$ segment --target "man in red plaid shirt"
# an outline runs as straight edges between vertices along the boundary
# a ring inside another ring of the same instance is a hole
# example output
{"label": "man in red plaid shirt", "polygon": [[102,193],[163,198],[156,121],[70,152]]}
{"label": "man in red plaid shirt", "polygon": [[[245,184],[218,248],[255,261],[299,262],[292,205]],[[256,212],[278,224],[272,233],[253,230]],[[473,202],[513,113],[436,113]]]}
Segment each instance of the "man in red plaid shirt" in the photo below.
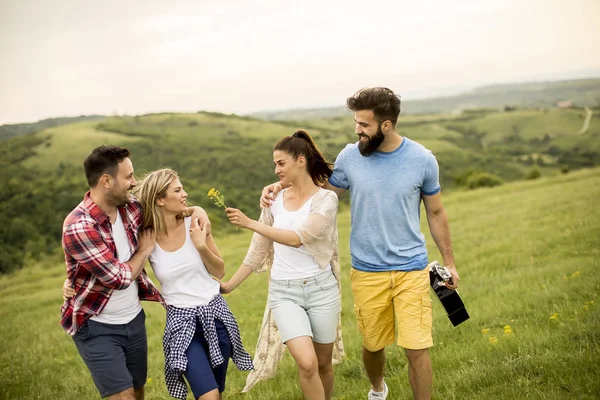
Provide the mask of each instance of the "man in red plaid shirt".
{"label": "man in red plaid shirt", "polygon": [[[63,246],[67,268],[68,281],[72,283],[76,294],[64,302],[61,312],[61,325],[72,336],[78,350],[88,367],[101,396],[111,399],[143,400],[147,371],[147,340],[145,326],[145,315],[139,300],[157,301],[164,305],[163,298],[143,269],[148,257],[155,246],[155,236],[153,232],[138,232],[142,222],[141,204],[128,193],[136,184],[133,166],[127,149],[114,146],[99,146],[84,160],[84,169],[90,189],[82,201],[65,219],[63,229]],[[195,206],[194,214],[207,224],[208,218],[201,208]]]}

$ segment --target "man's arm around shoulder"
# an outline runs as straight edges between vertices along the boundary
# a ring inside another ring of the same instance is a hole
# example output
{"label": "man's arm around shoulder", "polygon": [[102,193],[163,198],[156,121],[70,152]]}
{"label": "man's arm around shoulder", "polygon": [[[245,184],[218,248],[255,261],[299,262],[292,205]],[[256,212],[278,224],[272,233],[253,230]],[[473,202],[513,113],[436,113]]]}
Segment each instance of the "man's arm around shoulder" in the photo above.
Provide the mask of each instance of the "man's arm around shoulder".
{"label": "man's arm around shoulder", "polygon": [[323,186],[324,189],[327,189],[332,191],[335,192],[338,197],[342,195],[342,194],[346,192],[346,189],[340,188],[333,185],[328,181],[326,181]]}

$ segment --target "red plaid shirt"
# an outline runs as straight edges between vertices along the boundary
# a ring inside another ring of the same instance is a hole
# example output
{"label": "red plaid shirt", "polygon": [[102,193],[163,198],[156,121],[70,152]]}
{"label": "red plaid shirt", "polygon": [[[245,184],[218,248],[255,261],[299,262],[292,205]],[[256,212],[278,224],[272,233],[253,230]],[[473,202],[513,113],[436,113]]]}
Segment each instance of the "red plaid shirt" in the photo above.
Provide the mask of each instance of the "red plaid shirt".
{"label": "red plaid shirt", "polygon": [[[113,291],[127,288],[132,282],[132,269],[128,264],[119,262],[112,231],[112,225],[108,216],[90,197],[89,191],[81,202],[64,220],[62,241],[66,262],[68,279],[74,284],[75,295],[64,303],[61,310],[61,325],[70,335],[74,335],[90,317],[98,314],[104,309]],[[128,237],[132,255],[138,248],[137,236],[142,220],[142,209],[138,200],[134,199],[129,203],[118,208]],[[143,270],[137,278],[140,300],[157,301],[164,305],[162,296]]]}

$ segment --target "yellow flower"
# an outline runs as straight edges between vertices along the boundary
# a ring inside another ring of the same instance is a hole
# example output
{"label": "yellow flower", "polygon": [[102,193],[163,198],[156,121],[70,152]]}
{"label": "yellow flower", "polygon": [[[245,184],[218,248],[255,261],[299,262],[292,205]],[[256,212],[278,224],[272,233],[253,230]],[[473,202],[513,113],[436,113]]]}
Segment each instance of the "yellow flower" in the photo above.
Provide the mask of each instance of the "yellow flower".
{"label": "yellow flower", "polygon": [[587,304],[586,304],[582,307],[586,310],[589,308]]}
{"label": "yellow flower", "polygon": [[227,207],[224,202],[224,196],[217,189],[213,188],[211,188],[208,193],[208,197],[213,200],[214,203],[219,207],[223,208],[223,209],[227,208]]}
{"label": "yellow flower", "polygon": [[558,318],[558,313],[554,313],[554,314],[550,316],[550,320],[553,321],[557,320]]}
{"label": "yellow flower", "polygon": [[571,275],[572,278],[577,277],[580,275],[580,271],[577,271]]}
{"label": "yellow flower", "polygon": [[511,335],[512,334],[512,330],[510,326],[509,325],[505,325],[503,329],[504,329],[504,335],[507,336]]}
{"label": "yellow flower", "polygon": [[494,345],[498,343],[499,340],[494,336],[490,336],[492,337],[489,337],[489,342]]}
{"label": "yellow flower", "polygon": [[150,384],[152,382],[152,378],[150,376],[147,380],[146,384]]}
{"label": "yellow flower", "polygon": [[481,332],[483,335],[487,335],[489,333],[489,329],[487,328],[483,328],[481,331]]}

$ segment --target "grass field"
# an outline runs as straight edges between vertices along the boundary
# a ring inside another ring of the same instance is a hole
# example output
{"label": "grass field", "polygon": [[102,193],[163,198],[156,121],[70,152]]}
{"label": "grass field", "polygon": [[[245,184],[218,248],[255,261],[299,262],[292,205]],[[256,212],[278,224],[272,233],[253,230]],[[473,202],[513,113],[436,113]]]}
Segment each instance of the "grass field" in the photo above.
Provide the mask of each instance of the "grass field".
{"label": "grass field", "polygon": [[96,129],[97,121],[85,121],[46,129],[38,133],[37,135],[47,140],[48,145],[40,145],[37,151],[37,156],[29,159],[25,161],[25,165],[42,169],[45,167],[57,165],[62,162],[67,164],[81,161],[98,143],[121,143],[128,144],[139,139],[135,137],[126,137],[120,134],[100,131]]}
{"label": "grass field", "polygon": [[[472,318],[457,328],[452,327],[438,302],[434,306],[434,347],[430,350],[433,361],[436,399],[597,399],[600,395],[600,276],[600,215],[597,204],[600,193],[600,168],[532,181],[507,184],[497,188],[453,193],[444,199],[450,218],[457,264],[461,278],[460,293]],[[88,372],[69,337],[58,325],[64,267],[57,262],[29,267],[0,279],[0,399],[93,399],[98,397]],[[343,323],[345,344],[348,356],[336,369],[335,399],[364,399],[369,386],[360,360],[360,340],[355,324],[349,278],[349,215],[345,210],[339,216],[343,279]],[[246,347],[253,354],[266,298],[266,276],[256,274],[227,298],[239,322]],[[240,394],[247,375],[230,366],[226,399],[302,399],[291,357],[287,355],[277,376],[272,380],[259,383],[249,394]],[[165,311],[157,304],[143,304],[147,314],[150,360],[146,399],[169,399],[163,378],[162,332]],[[387,349],[386,380],[390,388],[390,400],[410,398],[405,357],[396,347]],[[227,276],[233,274],[245,254],[250,236],[247,232],[219,237],[217,241],[228,267]],[[440,257],[427,233],[431,260]]]}

